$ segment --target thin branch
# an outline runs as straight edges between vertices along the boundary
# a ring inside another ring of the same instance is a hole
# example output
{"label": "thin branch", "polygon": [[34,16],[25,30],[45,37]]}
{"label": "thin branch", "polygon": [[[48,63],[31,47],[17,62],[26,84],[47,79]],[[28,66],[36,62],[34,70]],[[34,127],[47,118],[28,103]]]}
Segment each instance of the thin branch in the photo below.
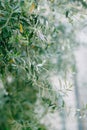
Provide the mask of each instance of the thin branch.
{"label": "thin branch", "polygon": [[6,22],[0,29],[1,30],[7,26],[10,20],[13,13],[13,11],[11,11],[11,15],[10,13],[9,17]]}

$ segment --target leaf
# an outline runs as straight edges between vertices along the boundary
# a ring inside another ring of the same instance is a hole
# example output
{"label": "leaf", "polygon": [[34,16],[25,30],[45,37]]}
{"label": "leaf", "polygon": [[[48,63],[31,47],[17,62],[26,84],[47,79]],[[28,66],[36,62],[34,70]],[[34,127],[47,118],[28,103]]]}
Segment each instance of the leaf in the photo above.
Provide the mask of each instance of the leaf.
{"label": "leaf", "polygon": [[10,59],[9,62],[10,63],[15,63],[15,60],[14,59]]}
{"label": "leaf", "polygon": [[67,9],[66,14],[66,18],[68,18],[69,12]]}
{"label": "leaf", "polygon": [[3,17],[4,16],[1,12],[0,15],[0,17]]}
{"label": "leaf", "polygon": [[54,2],[54,0],[51,0],[51,2]]}
{"label": "leaf", "polygon": [[34,10],[35,8],[35,3],[31,3],[33,4],[31,5],[29,10],[31,14]]}
{"label": "leaf", "polygon": [[19,29],[20,27],[20,32],[23,33],[23,27],[21,23],[20,22]]}

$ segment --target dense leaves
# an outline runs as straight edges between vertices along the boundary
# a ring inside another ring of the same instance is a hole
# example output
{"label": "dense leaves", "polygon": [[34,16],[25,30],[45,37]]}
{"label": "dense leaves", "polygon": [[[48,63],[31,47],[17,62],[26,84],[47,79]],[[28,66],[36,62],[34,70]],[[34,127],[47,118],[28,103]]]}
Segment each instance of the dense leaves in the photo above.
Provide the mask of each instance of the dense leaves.
{"label": "dense leaves", "polygon": [[[41,117],[45,114],[48,109],[52,112],[55,110],[59,110],[65,107],[65,103],[63,99],[64,92],[58,91],[54,91],[51,83],[50,82],[50,78],[51,74],[58,74],[65,83],[69,73],[75,72],[74,61],[72,61],[72,57],[74,58],[72,51],[75,46],[74,41],[74,30],[72,26],[73,17],[71,17],[72,13],[77,12],[72,5],[70,10],[70,7],[65,9],[66,3],[72,4],[72,1],[62,1],[52,0],[46,1],[38,0],[40,1],[32,0],[0,0],[0,86],[1,84],[0,91],[0,130],[46,130],[45,126],[40,122]],[[44,107],[44,112],[40,113],[36,112],[38,105]],[[69,88],[71,88],[71,84],[69,84]],[[67,21],[64,24],[63,20]],[[38,113],[42,115],[38,116]],[[67,25],[69,28],[68,30]],[[44,3],[44,8],[43,6]]]}

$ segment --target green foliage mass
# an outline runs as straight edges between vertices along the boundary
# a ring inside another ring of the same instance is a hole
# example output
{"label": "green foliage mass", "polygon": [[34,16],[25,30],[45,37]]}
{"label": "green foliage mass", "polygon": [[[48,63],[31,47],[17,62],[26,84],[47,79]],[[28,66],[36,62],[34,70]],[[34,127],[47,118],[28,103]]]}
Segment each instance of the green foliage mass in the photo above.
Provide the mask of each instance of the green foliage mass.
{"label": "green foliage mass", "polygon": [[[59,107],[57,103],[60,98],[62,99],[62,97],[58,91],[57,93],[59,96],[54,96],[56,97],[54,101],[48,97],[39,97],[39,88],[52,89],[52,86],[49,81],[49,77],[51,72],[57,72],[61,76],[66,79],[67,77],[67,72],[71,71],[71,72],[75,71],[74,64],[72,60],[73,55],[72,51],[75,46],[74,41],[74,35],[73,28],[71,28],[71,31],[67,30],[67,25],[64,24],[61,19],[60,16],[67,20],[68,26],[72,27],[72,19],[70,16],[70,7],[67,7],[67,3],[70,3],[72,5],[71,1],[51,0],[46,1],[38,0],[0,0],[0,87],[0,130],[46,130],[45,126],[40,122],[40,118],[36,112],[35,113],[36,108],[36,104],[39,100],[39,105],[44,106],[44,114],[51,106],[51,112],[56,108],[61,109],[64,105],[64,100]],[[55,11],[58,11],[59,21],[56,15]],[[53,59],[57,58],[57,63],[53,63]],[[75,10],[71,6],[71,10],[76,13],[77,10]],[[58,20],[58,24],[56,24],[57,20]],[[43,112],[41,116],[44,116]],[[64,8],[65,5],[67,8]],[[52,96],[52,92],[50,92]],[[48,5],[48,7],[45,6]],[[43,6],[44,3],[44,8]],[[56,91],[55,94],[56,95]]]}

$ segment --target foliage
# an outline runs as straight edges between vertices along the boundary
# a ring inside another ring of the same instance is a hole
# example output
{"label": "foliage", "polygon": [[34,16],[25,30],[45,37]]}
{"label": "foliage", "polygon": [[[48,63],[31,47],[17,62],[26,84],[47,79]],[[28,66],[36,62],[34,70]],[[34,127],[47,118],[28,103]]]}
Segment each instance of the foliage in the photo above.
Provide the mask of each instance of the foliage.
{"label": "foliage", "polygon": [[[49,78],[51,73],[58,73],[61,78],[66,81],[68,77],[68,73],[73,73],[75,70],[74,61],[72,61],[72,57],[74,58],[72,51],[75,46],[74,41],[74,31],[72,25],[73,18],[71,15],[78,12],[78,9],[73,7],[74,2],[69,1],[53,0],[46,1],[38,0],[40,1],[34,0],[0,0],[0,80],[1,78],[0,84],[3,84],[0,88],[0,126],[0,130],[40,130],[46,130],[45,126],[41,124],[40,119],[46,112],[50,108],[52,112],[56,109],[62,109],[65,105],[63,98],[60,93],[55,91],[55,100],[54,100],[48,96],[41,94],[39,98],[40,90],[42,88],[41,92],[42,94],[44,87],[46,91],[52,95],[52,91],[47,91],[53,89],[50,83]],[[40,117],[38,116],[39,110],[36,114],[35,110],[37,109],[37,101],[44,109],[44,111]],[[54,61],[55,57],[57,59],[56,64]],[[60,105],[56,104],[61,100]],[[72,6],[67,6],[67,3]],[[70,84],[69,88],[72,86]],[[65,20],[65,24],[64,21],[62,21]],[[44,3],[44,8],[43,6]]]}

